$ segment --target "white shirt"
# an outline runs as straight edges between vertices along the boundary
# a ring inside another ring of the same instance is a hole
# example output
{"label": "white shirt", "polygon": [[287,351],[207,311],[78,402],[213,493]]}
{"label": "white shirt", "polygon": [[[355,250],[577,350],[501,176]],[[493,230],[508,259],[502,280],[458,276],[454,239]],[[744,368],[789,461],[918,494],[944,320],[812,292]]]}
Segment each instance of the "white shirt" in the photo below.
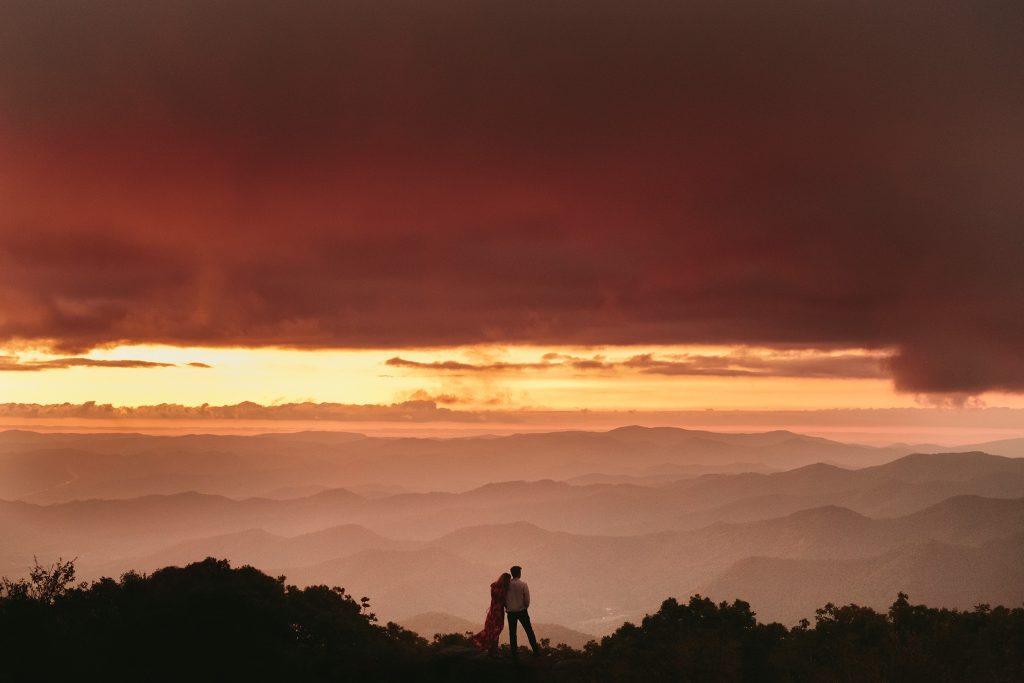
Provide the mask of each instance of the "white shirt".
{"label": "white shirt", "polygon": [[510,582],[508,590],[506,595],[505,606],[507,612],[518,612],[528,609],[530,602],[530,595],[527,583],[517,578],[513,578]]}

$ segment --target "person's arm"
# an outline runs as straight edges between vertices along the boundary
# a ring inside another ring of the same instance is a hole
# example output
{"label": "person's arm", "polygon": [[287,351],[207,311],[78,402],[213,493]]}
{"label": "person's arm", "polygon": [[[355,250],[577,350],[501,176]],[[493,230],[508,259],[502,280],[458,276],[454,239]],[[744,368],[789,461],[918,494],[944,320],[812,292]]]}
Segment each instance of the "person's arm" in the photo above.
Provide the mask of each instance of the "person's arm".
{"label": "person's arm", "polygon": [[528,608],[530,604],[530,595],[528,585],[523,581],[523,599],[524,609]]}

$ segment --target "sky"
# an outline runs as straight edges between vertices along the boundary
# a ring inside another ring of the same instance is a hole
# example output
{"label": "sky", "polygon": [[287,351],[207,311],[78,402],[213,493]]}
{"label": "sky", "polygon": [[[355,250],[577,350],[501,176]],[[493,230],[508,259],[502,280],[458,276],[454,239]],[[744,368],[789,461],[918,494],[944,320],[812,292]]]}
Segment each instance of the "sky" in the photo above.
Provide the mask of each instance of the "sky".
{"label": "sky", "polygon": [[0,5],[0,402],[21,421],[29,407],[95,403],[124,407],[320,403],[359,406],[429,405],[436,411],[686,411],[945,410],[953,423],[990,408],[1024,409],[1024,46],[1024,6],[1011,0],[868,2],[502,2],[91,2],[34,0]]}

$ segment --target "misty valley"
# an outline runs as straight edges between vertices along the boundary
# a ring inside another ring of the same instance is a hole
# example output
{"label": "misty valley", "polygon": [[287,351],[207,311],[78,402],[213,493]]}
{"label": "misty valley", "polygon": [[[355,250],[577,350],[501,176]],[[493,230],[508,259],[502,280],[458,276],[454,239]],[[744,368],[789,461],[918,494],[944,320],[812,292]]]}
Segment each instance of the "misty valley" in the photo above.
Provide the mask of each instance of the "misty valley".
{"label": "misty valley", "polygon": [[900,591],[929,606],[972,610],[978,604],[1021,606],[1024,598],[1024,438],[947,449],[925,444],[875,448],[782,432],[732,434],[665,428],[626,427],[606,432],[564,432],[450,439],[373,437],[335,431],[252,436],[0,433],[0,576],[23,577],[34,563],[74,559],[79,579],[90,580],[193,563],[211,557],[253,567],[297,586],[339,586],[354,596],[370,596],[374,614],[425,636],[478,630],[488,603],[487,586],[512,564],[521,565],[533,593],[532,616],[538,636],[577,648],[657,611],[665,599],[704,595],[715,601],[746,600],[759,621],[793,626],[827,603],[864,605],[884,612]]}

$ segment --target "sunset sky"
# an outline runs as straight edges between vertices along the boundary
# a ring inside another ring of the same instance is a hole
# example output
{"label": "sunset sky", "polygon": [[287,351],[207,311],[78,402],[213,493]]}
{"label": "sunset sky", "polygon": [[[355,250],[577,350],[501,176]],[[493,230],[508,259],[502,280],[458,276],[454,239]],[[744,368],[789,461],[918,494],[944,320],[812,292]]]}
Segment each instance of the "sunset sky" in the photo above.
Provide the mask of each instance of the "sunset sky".
{"label": "sunset sky", "polygon": [[[435,410],[423,421],[492,413],[590,411],[609,415],[569,421],[576,427],[629,420],[623,412],[897,410],[939,411],[975,436],[1024,436],[1024,8],[1019,1],[787,2],[282,2],[5,2],[0,9],[0,405],[0,426],[50,419],[87,421],[89,411],[39,407],[92,402],[121,407],[320,403]],[[680,414],[662,420],[687,427],[693,418]],[[900,434],[928,436],[913,424]]]}

